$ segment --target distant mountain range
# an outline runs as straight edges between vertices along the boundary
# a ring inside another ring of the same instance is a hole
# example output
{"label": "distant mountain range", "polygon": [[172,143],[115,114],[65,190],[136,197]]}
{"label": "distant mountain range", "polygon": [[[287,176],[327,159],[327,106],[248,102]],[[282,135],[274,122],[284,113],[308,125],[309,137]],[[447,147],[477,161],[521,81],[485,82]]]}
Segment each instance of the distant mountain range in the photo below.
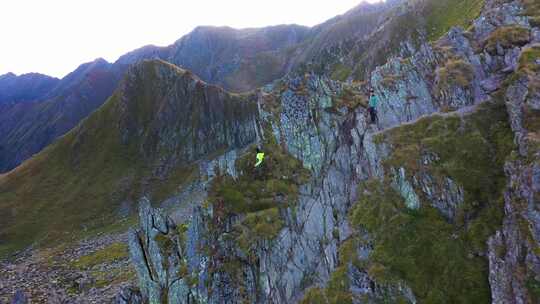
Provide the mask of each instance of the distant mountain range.
{"label": "distant mountain range", "polygon": [[12,73],[8,73],[0,76],[0,105],[8,103],[28,102],[42,99],[57,86],[60,81],[59,79],[38,73],[29,73],[18,76]]}
{"label": "distant mountain range", "polygon": [[[227,27],[198,27],[168,47],[146,46],[123,55],[114,63],[109,63],[102,59],[83,64],[61,80],[38,74],[17,75],[7,74],[0,77],[0,172],[9,171],[71,129],[98,107],[111,95],[129,66],[145,59],[161,59],[192,71],[204,81],[221,86],[233,92],[246,92],[271,82],[290,72],[303,68],[306,64],[315,66],[310,68],[343,80],[347,78],[362,79],[373,63],[367,57],[357,65],[360,70],[354,71],[354,66],[341,61],[355,49],[347,41],[355,41],[361,45],[371,37],[379,35],[377,30],[392,16],[397,14],[397,1],[390,1],[385,4],[373,5],[363,4],[344,14],[312,28],[295,25],[283,25],[252,29],[235,29]],[[378,54],[380,61],[393,53]],[[377,52],[377,48],[372,48],[370,52]]]}

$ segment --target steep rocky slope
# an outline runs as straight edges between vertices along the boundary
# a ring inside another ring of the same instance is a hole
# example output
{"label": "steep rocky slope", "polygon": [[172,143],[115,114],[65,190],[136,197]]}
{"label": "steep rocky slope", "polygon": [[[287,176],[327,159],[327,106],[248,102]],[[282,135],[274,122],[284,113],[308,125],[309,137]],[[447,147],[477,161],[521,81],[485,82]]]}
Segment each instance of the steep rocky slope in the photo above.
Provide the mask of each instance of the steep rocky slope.
{"label": "steep rocky slope", "polygon": [[[230,159],[216,172],[205,201],[187,222],[175,223],[164,211],[151,209],[147,200],[141,202],[140,217],[141,229],[131,232],[130,243],[131,256],[139,277],[140,295],[132,291],[123,293],[118,301],[125,303],[140,296],[152,303],[189,303],[195,301],[214,303],[260,302],[279,303],[375,303],[379,302],[430,303],[537,303],[539,294],[538,225],[537,137],[538,69],[540,62],[538,50],[537,5],[530,1],[486,1],[479,16],[468,30],[453,28],[435,43],[423,43],[411,57],[392,58],[371,73],[370,80],[381,100],[380,122],[376,128],[367,124],[363,99],[355,96],[363,90],[362,85],[345,85],[311,73],[289,77],[261,89],[258,100],[261,131],[260,143],[269,154],[281,152],[273,146],[277,143],[301,162],[312,173],[308,181],[287,180],[288,187],[278,187],[281,181],[263,176],[247,163],[254,159],[254,151],[238,154],[235,169],[230,169]],[[245,175],[265,195],[255,195],[243,181]],[[263,170],[271,176],[282,170],[270,163]],[[275,175],[292,178],[299,171],[291,164],[292,171]]]}
{"label": "steep rocky slope", "polygon": [[[106,104],[58,142],[11,173],[0,177],[0,209],[9,220],[0,227],[3,250],[10,253],[47,232],[46,241],[67,231],[111,223],[120,215],[134,213],[133,201],[140,199],[139,227],[128,232],[131,260],[138,277],[138,286],[125,289],[117,296],[116,303],[299,303],[537,303],[539,298],[538,140],[540,39],[538,3],[530,0],[481,1],[392,1],[382,6],[360,6],[345,15],[367,18],[347,28],[342,15],[326,25],[353,29],[352,47],[340,48],[341,41],[307,40],[297,49],[321,42],[327,52],[306,51],[306,61],[286,76],[249,94],[236,95],[205,84],[189,73],[162,61],[145,61],[132,68],[122,85]],[[378,126],[368,124],[365,95],[368,85],[360,80],[368,80],[380,98]],[[261,168],[254,169],[255,145],[261,146],[268,156]],[[161,56],[151,46],[142,52],[149,57]],[[64,214],[63,221],[42,220],[54,214]],[[351,71],[335,73],[341,65],[351,67]]]}
{"label": "steep rocky slope", "polygon": [[25,252],[19,255],[13,262],[1,261],[0,284],[0,303],[12,303],[13,294],[17,294],[18,303],[35,303],[107,303],[112,301],[121,290],[135,283],[135,276],[134,267],[130,264],[126,242],[128,234],[124,233],[110,233],[93,238],[74,243],[68,246],[60,246],[39,250]]}

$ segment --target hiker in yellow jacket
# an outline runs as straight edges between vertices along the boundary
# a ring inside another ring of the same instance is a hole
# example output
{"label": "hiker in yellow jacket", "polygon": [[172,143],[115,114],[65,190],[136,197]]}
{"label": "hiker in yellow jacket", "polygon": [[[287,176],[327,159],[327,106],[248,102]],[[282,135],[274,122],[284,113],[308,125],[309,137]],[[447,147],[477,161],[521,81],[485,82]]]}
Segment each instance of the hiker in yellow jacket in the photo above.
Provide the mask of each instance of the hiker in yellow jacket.
{"label": "hiker in yellow jacket", "polygon": [[258,148],[257,147],[256,161],[257,159],[255,166],[256,167],[260,166],[262,163],[264,159],[265,153],[263,152]]}

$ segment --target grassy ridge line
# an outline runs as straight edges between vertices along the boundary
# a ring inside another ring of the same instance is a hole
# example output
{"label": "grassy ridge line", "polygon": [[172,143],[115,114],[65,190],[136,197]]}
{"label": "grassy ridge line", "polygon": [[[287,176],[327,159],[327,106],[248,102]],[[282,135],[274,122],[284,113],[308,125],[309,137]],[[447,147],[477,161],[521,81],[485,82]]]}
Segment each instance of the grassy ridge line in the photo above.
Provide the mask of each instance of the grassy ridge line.
{"label": "grassy ridge line", "polygon": [[[67,232],[81,230],[81,223],[85,223],[89,226],[100,226],[113,221],[101,215],[111,213],[114,207],[109,204],[109,194],[114,192],[118,181],[126,169],[133,163],[138,163],[129,147],[121,146],[119,140],[119,130],[111,123],[114,118],[118,96],[114,94],[105,105],[84,121],[81,125],[64,136],[28,162],[0,178],[0,207],[14,215],[0,227],[2,232],[0,248],[0,253],[5,253],[20,249],[27,245],[30,240],[57,238],[65,239]],[[99,142],[89,142],[89,137],[99,138]]]}
{"label": "grassy ridge line", "polygon": [[[214,102],[224,102],[226,115],[238,115],[237,103],[245,101],[243,96],[231,95],[204,84],[191,74],[172,65],[160,61],[144,62],[140,68],[144,76],[131,90],[127,96],[123,86],[100,108],[83,121],[80,125],[16,169],[0,177],[0,256],[5,256],[32,244],[51,245],[87,236],[93,232],[108,231],[107,227],[118,229],[119,212],[137,209],[129,203],[137,200],[143,192],[149,194],[156,199],[162,199],[174,193],[180,186],[196,177],[193,165],[179,164],[169,170],[165,177],[155,177],[153,166],[164,153],[174,152],[156,149],[156,137],[147,132],[156,124],[157,117],[164,106],[163,83],[155,76],[155,69],[160,69],[168,85],[186,86],[192,83],[198,84],[191,92],[194,99],[214,97]],[[201,116],[203,110],[196,101],[193,105]],[[121,129],[126,120],[134,127]],[[141,128],[145,131],[141,134],[132,131]],[[193,121],[193,128],[196,133],[197,121]],[[122,140],[129,132],[129,141]],[[207,97],[207,93],[220,95]],[[126,104],[125,97],[130,98]]]}

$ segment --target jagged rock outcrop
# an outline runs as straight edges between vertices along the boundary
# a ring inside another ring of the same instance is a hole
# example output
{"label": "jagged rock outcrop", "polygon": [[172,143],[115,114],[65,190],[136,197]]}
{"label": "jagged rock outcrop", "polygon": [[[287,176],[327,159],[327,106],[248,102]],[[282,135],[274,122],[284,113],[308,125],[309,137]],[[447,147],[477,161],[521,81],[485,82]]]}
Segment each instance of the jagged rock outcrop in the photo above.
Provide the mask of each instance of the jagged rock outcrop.
{"label": "jagged rock outcrop", "polygon": [[[272,138],[313,173],[311,178],[300,185],[294,206],[278,207],[278,213],[241,211],[223,214],[222,206],[211,195],[207,206],[195,210],[186,232],[188,278],[198,278],[190,290],[197,293],[201,301],[211,303],[234,303],[242,301],[262,303],[287,303],[305,301],[371,303],[383,300],[410,303],[429,301],[516,303],[534,303],[538,284],[538,224],[537,205],[538,179],[536,134],[538,55],[534,46],[536,29],[530,25],[521,1],[486,1],[481,14],[467,31],[455,27],[435,43],[422,43],[410,48],[411,56],[394,57],[371,73],[371,83],[381,100],[379,126],[369,126],[363,99],[351,97],[365,93],[363,84],[345,84],[311,73],[289,76],[263,88],[258,95],[260,144]],[[256,239],[245,252],[242,228],[248,218],[255,218],[269,230],[279,227],[277,232]],[[226,172],[238,179],[247,172],[237,166],[243,162],[240,157],[235,168],[230,161],[217,161],[220,169],[209,175],[209,184]],[[504,30],[528,31],[527,38],[506,40]],[[512,133],[519,153],[504,165],[513,148]],[[243,201],[241,196],[230,194],[223,201]],[[527,77],[520,71],[527,59]]]}
{"label": "jagged rock outcrop", "polygon": [[489,240],[490,281],[492,285],[493,303],[531,303],[539,300],[540,256],[538,251],[540,239],[540,213],[538,213],[540,184],[540,168],[538,164],[539,151],[538,140],[538,127],[536,123],[539,119],[540,101],[538,86],[540,79],[538,59],[540,52],[540,45],[535,44],[522,48],[518,69],[515,76],[505,91],[503,97],[506,103],[517,149],[505,167],[508,183],[504,198],[505,206],[505,216],[502,228]]}
{"label": "jagged rock outcrop", "polygon": [[152,209],[148,200],[144,198],[140,201],[139,212],[141,227],[140,231],[130,231],[129,244],[131,254],[139,279],[142,298],[151,303],[191,303],[194,299],[186,282],[185,250],[180,242],[179,235],[175,232],[177,228],[170,218],[161,211]]}

